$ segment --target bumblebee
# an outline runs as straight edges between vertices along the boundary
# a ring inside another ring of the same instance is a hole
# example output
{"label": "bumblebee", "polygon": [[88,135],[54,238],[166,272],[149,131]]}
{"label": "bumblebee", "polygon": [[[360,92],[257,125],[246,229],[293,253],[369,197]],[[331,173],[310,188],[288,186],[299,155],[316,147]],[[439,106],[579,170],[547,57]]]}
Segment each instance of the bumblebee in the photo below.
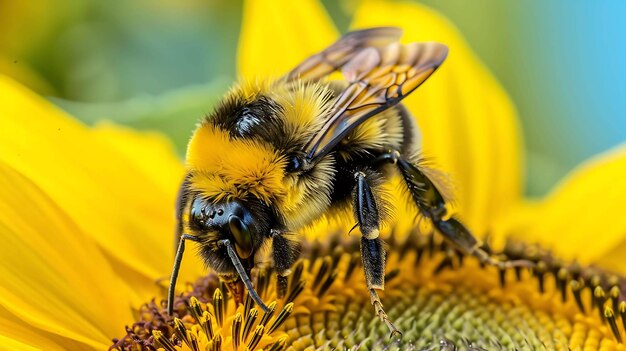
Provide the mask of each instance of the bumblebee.
{"label": "bumblebee", "polygon": [[[443,193],[423,164],[418,161],[418,129],[414,118],[400,102],[424,82],[445,60],[449,50],[445,45],[432,42],[400,45],[401,29],[382,27],[350,32],[323,51],[310,57],[279,79],[245,81],[235,86],[210,115],[201,121],[189,142],[186,157],[187,174],[181,186],[177,204],[178,246],[168,294],[168,313],[173,314],[174,289],[186,241],[196,241],[201,256],[208,267],[217,273],[237,300],[241,301],[245,288],[253,299],[264,310],[268,309],[251,284],[250,272],[260,258],[264,247],[268,247],[277,277],[277,290],[279,297],[286,293],[289,270],[299,257],[298,232],[330,213],[351,212],[360,231],[360,249],[366,281],[376,313],[395,335],[399,332],[385,312],[376,291],[384,289],[385,250],[378,232],[391,204],[385,197],[382,185],[395,175],[400,175],[409,198],[421,215],[431,221],[434,228],[459,249],[478,258],[483,262],[505,268],[520,262],[501,261],[481,249],[478,241],[460,221],[449,215]],[[330,80],[328,76],[340,71],[344,80]]]}

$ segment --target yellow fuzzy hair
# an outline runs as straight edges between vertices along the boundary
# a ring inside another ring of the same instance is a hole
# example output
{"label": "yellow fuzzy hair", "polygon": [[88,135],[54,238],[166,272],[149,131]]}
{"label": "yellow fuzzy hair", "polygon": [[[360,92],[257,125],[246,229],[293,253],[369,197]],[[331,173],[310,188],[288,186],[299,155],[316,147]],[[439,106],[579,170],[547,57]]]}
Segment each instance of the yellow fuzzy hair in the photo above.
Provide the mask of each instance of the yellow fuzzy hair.
{"label": "yellow fuzzy hair", "polygon": [[[300,228],[321,215],[329,205],[332,182],[335,171],[331,156],[324,157],[310,172],[300,177],[284,172],[287,161],[271,144],[257,140],[231,138],[228,132],[215,126],[207,119],[195,132],[189,143],[186,157],[191,189],[216,202],[236,198],[243,199],[249,196],[254,196],[279,210],[289,228]],[[291,142],[301,142],[309,139],[323,124],[331,106],[333,91],[328,85],[311,82],[296,81],[292,82],[264,80],[246,80],[231,88],[224,101],[237,101],[252,102],[263,96],[272,100],[281,108],[276,111],[278,117],[283,123],[282,135],[276,137]]]}
{"label": "yellow fuzzy hair", "polygon": [[276,84],[275,90],[273,88],[271,98],[279,104],[282,108],[282,119],[285,123],[286,133],[290,135],[308,139],[311,134],[320,129],[325,120],[324,116],[328,114],[331,107],[330,101],[332,96],[332,92],[328,86],[313,82],[296,81],[288,85],[286,84]]}
{"label": "yellow fuzzy hair", "polygon": [[216,201],[231,198],[243,198],[250,193],[268,204],[285,193],[283,183],[286,160],[274,150],[272,146],[260,141],[231,139],[228,133],[208,123],[203,123],[198,127],[189,143],[186,156],[187,166],[191,174],[191,188]]}

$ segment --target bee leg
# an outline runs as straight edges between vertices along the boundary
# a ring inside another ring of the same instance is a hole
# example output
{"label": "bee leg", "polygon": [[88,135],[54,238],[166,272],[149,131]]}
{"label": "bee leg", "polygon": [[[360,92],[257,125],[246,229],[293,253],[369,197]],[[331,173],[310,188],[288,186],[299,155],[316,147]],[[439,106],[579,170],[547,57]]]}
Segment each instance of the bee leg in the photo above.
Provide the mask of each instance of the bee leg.
{"label": "bee leg", "polygon": [[443,234],[445,238],[449,240],[463,251],[476,257],[480,262],[498,267],[500,269],[505,269],[515,267],[531,267],[535,265],[532,262],[524,260],[501,260],[491,255],[480,247],[480,243],[478,241],[461,222],[454,218],[450,218],[447,220],[443,220],[434,218],[433,223],[439,232]]}
{"label": "bee leg", "polygon": [[374,195],[370,186],[367,182],[365,174],[359,171],[354,174],[356,182],[353,193],[353,205],[355,216],[362,234],[360,242],[360,247],[366,281],[371,297],[371,302],[379,318],[387,325],[391,332],[391,337],[400,336],[401,332],[394,325],[384,310],[383,306],[377,293],[376,289],[384,290],[385,252],[382,239],[379,236],[379,229],[380,225],[379,214]]}
{"label": "bee leg", "polygon": [[238,256],[229,239],[223,239],[218,241],[218,245],[226,248],[229,257],[236,271],[244,285],[250,296],[259,307],[265,312],[269,310],[256,291],[253,286],[251,281],[249,277],[249,270],[246,270]]}
{"label": "bee leg", "polygon": [[173,315],[174,303],[175,288],[183,255],[185,248],[185,240],[190,240],[196,242],[200,240],[196,237],[188,234],[184,234],[180,236],[178,248],[176,254],[168,291],[168,299],[167,310],[169,315],[172,316]]}
{"label": "bee leg", "polygon": [[519,267],[533,267],[532,262],[523,260],[501,260],[491,255],[481,248],[479,242],[463,224],[455,218],[447,216],[447,210],[445,206],[445,200],[440,192],[435,185],[418,167],[407,160],[401,157],[399,152],[395,150],[378,156],[373,163],[389,163],[396,164],[403,178],[413,200],[421,213],[426,217],[430,218],[434,226],[447,240],[466,253],[473,255],[478,258],[481,262],[502,268]]}
{"label": "bee leg", "polygon": [[277,297],[282,298],[287,294],[288,277],[291,273],[291,268],[300,255],[300,243],[287,237],[286,233],[275,230],[271,230],[272,242],[272,250],[274,265],[277,275]]}

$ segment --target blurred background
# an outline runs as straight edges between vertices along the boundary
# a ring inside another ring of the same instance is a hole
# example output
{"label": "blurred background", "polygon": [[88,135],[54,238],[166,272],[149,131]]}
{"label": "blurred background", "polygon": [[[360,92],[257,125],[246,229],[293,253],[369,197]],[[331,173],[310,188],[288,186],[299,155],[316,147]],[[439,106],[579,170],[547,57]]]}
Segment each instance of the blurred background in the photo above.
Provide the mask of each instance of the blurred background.
{"label": "blurred background", "polygon": [[[210,111],[212,106],[236,77],[236,54],[242,7],[241,1],[159,0],[138,0],[134,1],[36,0],[26,1],[0,0],[0,72],[13,77],[88,124],[107,119],[141,129],[159,130],[170,136],[181,156],[197,119]],[[626,140],[626,21],[626,3],[617,0],[600,2],[561,0],[546,1],[456,0],[424,0],[420,2],[439,11],[455,24],[471,46],[508,92],[517,107],[523,127],[527,162],[526,193],[531,196],[543,195],[570,170],[585,159]],[[350,25],[350,14],[356,2],[325,0],[324,4],[340,31],[345,32]]]}

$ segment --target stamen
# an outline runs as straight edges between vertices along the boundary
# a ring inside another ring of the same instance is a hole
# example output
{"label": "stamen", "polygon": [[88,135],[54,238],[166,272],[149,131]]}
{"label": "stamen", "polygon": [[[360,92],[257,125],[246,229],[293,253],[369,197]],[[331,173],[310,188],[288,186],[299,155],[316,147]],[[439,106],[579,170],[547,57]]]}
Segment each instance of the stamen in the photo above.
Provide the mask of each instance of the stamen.
{"label": "stamen", "polygon": [[190,335],[188,331],[185,327],[182,321],[178,318],[174,318],[174,331],[177,337],[186,344],[189,348],[193,349]]}
{"label": "stamen", "polygon": [[258,315],[258,311],[255,307],[249,311],[249,312],[245,319],[244,326],[243,325],[242,339],[245,343],[251,330],[257,319]]}
{"label": "stamen", "polygon": [[244,308],[243,315],[247,317],[250,311],[254,304],[252,298],[251,298],[249,293],[246,292],[244,299]]}
{"label": "stamen", "polygon": [[327,277],[317,292],[318,297],[321,297],[325,295],[325,294],[334,282],[338,275],[338,273],[339,272],[335,271]]}
{"label": "stamen", "polygon": [[214,331],[213,330],[211,317],[209,311],[204,311],[200,323],[201,326],[208,339],[213,339],[214,335]]}
{"label": "stamen", "polygon": [[267,333],[270,334],[284,323],[287,318],[293,311],[294,306],[293,302],[290,302],[283,308],[274,321],[268,329]]}
{"label": "stamen", "polygon": [[398,268],[390,270],[388,273],[385,274],[385,282],[388,283],[392,281],[395,278],[399,276],[401,272],[400,269],[396,269]]}
{"label": "stamen", "polygon": [[313,286],[315,288],[317,288],[326,274],[329,268],[332,263],[331,258],[327,256],[322,262],[314,279]]}
{"label": "stamen", "polygon": [[584,281],[575,280],[571,280],[573,281],[570,281],[570,287],[578,307],[582,313],[586,313],[585,307],[583,302],[581,293],[582,293],[584,286]]}
{"label": "stamen", "polygon": [[601,283],[601,279],[599,275],[594,275],[589,278],[589,280],[588,284],[591,288],[592,293],[590,297],[591,299],[591,303],[592,309],[598,307],[595,295],[595,291],[597,287],[599,287]]}
{"label": "stamen", "polygon": [[189,334],[190,336],[190,347],[192,351],[200,351],[197,338],[196,338],[195,334]]}
{"label": "stamen", "polygon": [[220,289],[222,293],[223,305],[223,306],[227,306],[228,304],[229,299],[229,295],[228,293],[224,294],[224,292],[228,292],[229,291],[228,284],[224,281],[220,279],[219,285],[219,289]]}
{"label": "stamen", "polygon": [[567,269],[565,268],[560,268],[557,273],[556,276],[556,284],[561,293],[561,298],[562,302],[566,302],[567,298],[567,283],[569,274]]}
{"label": "stamen", "polygon": [[351,278],[354,271],[356,267],[360,265],[361,260],[359,255],[355,254],[356,255],[352,255],[344,276],[344,282],[346,282]]}
{"label": "stamen", "polygon": [[620,302],[618,309],[623,325],[624,330],[626,331],[626,301],[621,301],[623,302]]}
{"label": "stamen", "polygon": [[534,269],[535,275],[537,277],[538,281],[538,286],[539,290],[541,293],[545,293],[545,275],[547,272],[547,266],[545,262],[541,261],[536,264],[536,265]]}
{"label": "stamen", "polygon": [[503,289],[506,285],[506,275],[507,269],[499,268],[498,267],[499,275],[499,279],[500,285]]}
{"label": "stamen", "polygon": [[268,311],[264,313],[259,323],[261,325],[267,325],[268,321],[271,319],[274,314],[276,309],[277,303],[275,300],[268,305]]}
{"label": "stamen", "polygon": [[152,330],[152,334],[156,343],[167,351],[176,351],[176,350],[173,344],[165,337],[161,331],[157,330]]}
{"label": "stamen", "polygon": [[219,326],[222,327],[223,325],[225,306],[225,302],[223,298],[223,294],[221,290],[222,289],[216,289],[213,295],[213,300],[214,312]]}
{"label": "stamen", "polygon": [[255,329],[255,330],[252,337],[246,347],[250,350],[254,350],[260,341],[263,335],[265,329],[263,325],[258,325]]}
{"label": "stamen", "polygon": [[212,348],[210,349],[213,351],[221,351],[222,349],[222,338],[221,334],[216,334],[214,338],[211,341]]}
{"label": "stamen", "polygon": [[189,310],[191,315],[193,316],[197,323],[200,323],[204,311],[203,311],[197,298],[193,296],[192,296],[189,301]]}
{"label": "stamen", "polygon": [[299,260],[295,265],[295,266],[291,275],[291,279],[289,289],[293,290],[293,284],[300,281],[304,268],[304,262],[303,260]]}
{"label": "stamen", "polygon": [[453,262],[454,254],[449,251],[447,251],[444,258],[435,269],[433,273],[438,274],[444,270],[448,268],[452,269],[453,267]]}
{"label": "stamen", "polygon": [[608,307],[607,306],[604,310],[604,316],[605,318],[608,322],[614,335],[620,344],[621,343],[622,343],[621,335],[620,334],[616,321],[614,312],[612,308]]}
{"label": "stamen", "polygon": [[618,309],[619,302],[621,291],[620,292],[620,287],[617,285],[613,285],[615,286],[612,286],[609,292],[610,299],[612,300],[612,307],[614,311],[617,311]]}
{"label": "stamen", "polygon": [[279,340],[273,344],[272,345],[269,349],[269,351],[281,351],[285,350],[287,346],[288,338],[289,337],[286,336],[279,338]]}
{"label": "stamen", "polygon": [[238,349],[240,342],[241,333],[242,321],[242,317],[240,313],[237,313],[234,318],[232,326],[232,332],[231,334],[233,342],[233,349],[236,350]]}
{"label": "stamen", "polygon": [[604,291],[601,286],[596,286],[593,293],[595,307],[598,308],[599,312],[600,319],[604,320],[604,314],[603,312],[605,299],[605,295]]}
{"label": "stamen", "polygon": [[303,291],[306,285],[306,281],[299,281],[296,285],[295,283],[294,289],[289,292],[285,301],[290,302],[294,301],[299,294]]}
{"label": "stamen", "polygon": [[263,298],[267,295],[266,294],[268,286],[270,274],[271,272],[264,270],[260,270],[258,275],[257,282],[257,291],[260,297]]}
{"label": "stamen", "polygon": [[516,281],[518,281],[518,282],[522,280],[522,273],[523,267],[517,266],[515,268],[514,266],[515,278],[516,276]]}

